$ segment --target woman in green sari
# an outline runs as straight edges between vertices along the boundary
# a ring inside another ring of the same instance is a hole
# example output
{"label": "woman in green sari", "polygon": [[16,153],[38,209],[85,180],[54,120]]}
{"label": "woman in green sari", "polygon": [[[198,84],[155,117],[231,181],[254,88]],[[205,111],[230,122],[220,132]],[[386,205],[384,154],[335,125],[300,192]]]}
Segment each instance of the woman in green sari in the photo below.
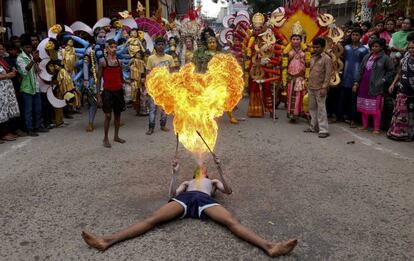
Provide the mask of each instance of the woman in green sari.
{"label": "woman in green sari", "polygon": [[401,30],[392,34],[392,38],[389,44],[391,51],[404,53],[406,51],[407,43],[407,36],[412,32],[414,24],[414,20],[412,19],[406,18],[403,22],[401,28]]}

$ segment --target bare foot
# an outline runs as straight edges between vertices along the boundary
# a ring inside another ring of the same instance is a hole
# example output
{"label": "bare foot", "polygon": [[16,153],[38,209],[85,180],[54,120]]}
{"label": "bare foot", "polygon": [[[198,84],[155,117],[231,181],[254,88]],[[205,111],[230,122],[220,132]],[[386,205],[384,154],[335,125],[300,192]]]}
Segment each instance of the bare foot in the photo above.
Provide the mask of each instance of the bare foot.
{"label": "bare foot", "polygon": [[106,148],[111,148],[111,144],[110,144],[109,140],[105,140],[104,138],[103,142],[103,146]]}
{"label": "bare foot", "polygon": [[122,144],[126,142],[125,140],[118,137],[113,139],[115,140],[113,141],[121,143]]}
{"label": "bare foot", "polygon": [[91,233],[84,231],[82,231],[82,236],[85,242],[90,246],[101,251],[104,251],[110,246],[109,243],[105,242],[105,240]]}
{"label": "bare foot", "polygon": [[293,239],[285,242],[277,243],[273,245],[267,250],[267,254],[271,257],[275,257],[288,254],[289,253],[295,248],[298,242],[297,239]]}

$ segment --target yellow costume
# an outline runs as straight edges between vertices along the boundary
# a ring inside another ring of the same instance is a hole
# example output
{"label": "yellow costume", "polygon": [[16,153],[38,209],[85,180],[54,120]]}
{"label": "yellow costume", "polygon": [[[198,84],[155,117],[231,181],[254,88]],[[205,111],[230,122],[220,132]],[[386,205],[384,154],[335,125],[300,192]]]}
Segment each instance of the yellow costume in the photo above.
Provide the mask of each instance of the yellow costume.
{"label": "yellow costume", "polygon": [[[130,38],[128,39],[126,43],[128,46],[128,52],[130,56],[131,57],[135,56],[136,53],[140,51],[145,52],[145,49],[140,38],[141,38],[139,34],[136,30],[131,30],[130,34]],[[143,36],[142,37],[143,39]]]}
{"label": "yellow costume", "polygon": [[145,72],[145,64],[143,60],[138,57],[137,58],[137,55],[132,58],[130,62],[130,66],[131,92],[131,99],[134,103],[135,102],[137,98],[138,89],[142,88],[141,89],[141,93],[143,93],[144,89],[143,91],[144,86],[142,83],[142,79],[141,75]]}
{"label": "yellow costume", "polygon": [[75,49],[73,45],[73,41],[72,40],[68,40],[67,44],[62,50],[62,62],[66,71],[70,74],[72,74],[74,71],[76,63],[76,56]]}
{"label": "yellow costume", "polygon": [[64,98],[67,102],[68,104],[78,108],[80,107],[80,96],[75,87],[74,86],[73,81],[71,77],[65,69],[58,66],[57,66],[59,71],[57,75],[57,79],[59,86],[59,95],[62,96],[58,98]]}

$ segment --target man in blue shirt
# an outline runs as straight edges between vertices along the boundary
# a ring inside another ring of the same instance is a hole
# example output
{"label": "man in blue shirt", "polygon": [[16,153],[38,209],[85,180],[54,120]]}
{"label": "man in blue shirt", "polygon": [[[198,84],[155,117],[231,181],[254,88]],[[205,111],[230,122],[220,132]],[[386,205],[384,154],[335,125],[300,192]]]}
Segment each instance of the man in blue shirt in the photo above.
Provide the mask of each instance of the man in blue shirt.
{"label": "man in blue shirt", "polygon": [[360,40],[362,36],[362,29],[358,28],[354,28],[352,32],[351,37],[352,43],[345,46],[344,49],[344,70],[343,70],[341,86],[339,103],[337,119],[339,121],[344,120],[345,116],[347,116],[347,120],[349,120],[351,129],[355,127],[356,101],[356,94],[352,92],[352,87],[357,75],[362,60],[364,56],[368,54],[369,50],[361,44]]}

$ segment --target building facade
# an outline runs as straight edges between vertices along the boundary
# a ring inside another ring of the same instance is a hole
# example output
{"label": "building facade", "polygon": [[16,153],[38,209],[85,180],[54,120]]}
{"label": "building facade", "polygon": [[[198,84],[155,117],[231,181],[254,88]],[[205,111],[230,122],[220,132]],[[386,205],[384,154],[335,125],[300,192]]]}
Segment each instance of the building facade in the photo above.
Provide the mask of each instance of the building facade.
{"label": "building facade", "polygon": [[[8,35],[20,35],[26,32],[31,32],[39,34],[44,34],[53,24],[60,23],[69,25],[76,21],[80,21],[84,22],[92,27],[99,18],[106,17],[110,17],[120,11],[131,11],[137,8],[138,0],[2,0],[5,2],[4,9],[6,24],[8,31]],[[146,10],[146,16],[150,17],[158,8],[162,8],[162,16],[167,19],[169,14],[176,11],[177,6],[177,15],[188,12],[188,7],[192,4],[192,0],[182,0],[178,1],[172,0],[141,0],[142,6],[150,6]]]}

